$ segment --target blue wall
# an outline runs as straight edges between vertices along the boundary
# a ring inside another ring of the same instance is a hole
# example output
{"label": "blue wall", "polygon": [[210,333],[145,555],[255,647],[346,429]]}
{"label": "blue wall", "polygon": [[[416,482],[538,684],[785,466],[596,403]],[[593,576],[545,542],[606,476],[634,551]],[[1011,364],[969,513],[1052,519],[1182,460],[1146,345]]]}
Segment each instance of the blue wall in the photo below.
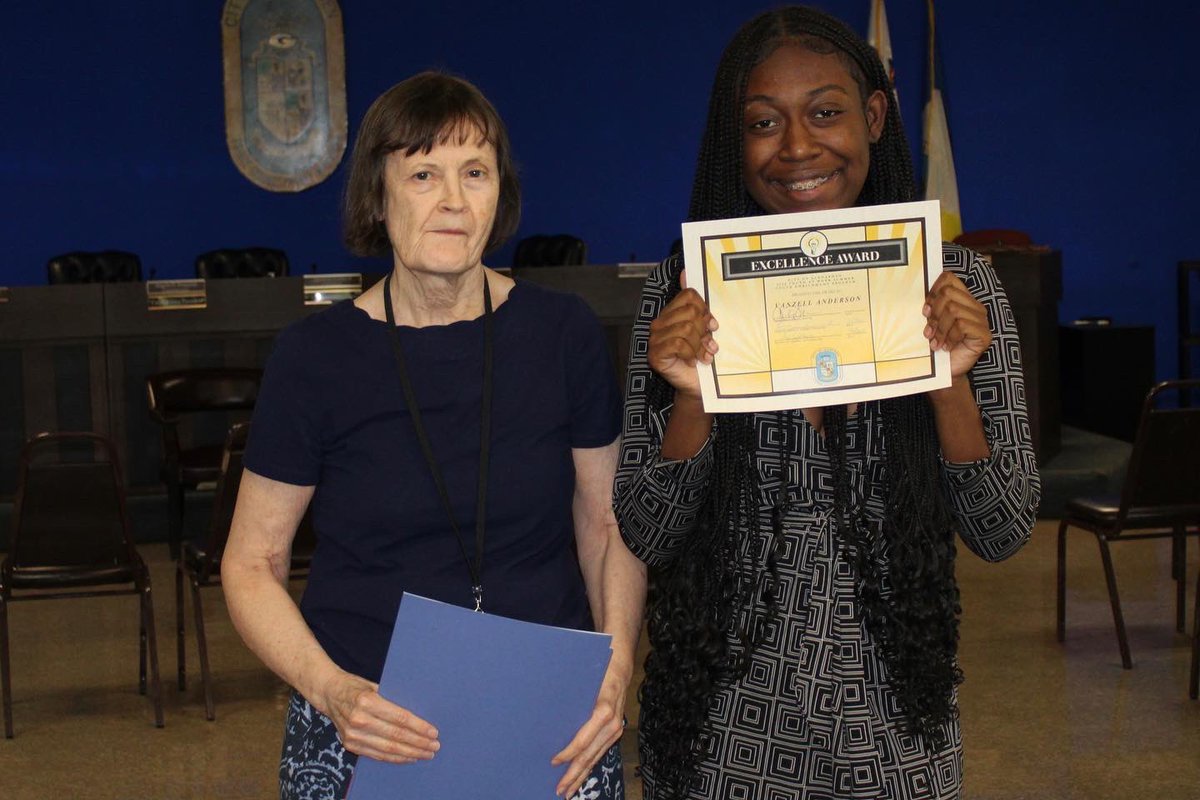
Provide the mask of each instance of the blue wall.
{"label": "blue wall", "polygon": [[[1157,325],[1159,376],[1175,374],[1174,268],[1177,260],[1198,257],[1195,192],[1200,180],[1195,39],[1200,13],[1192,2],[1013,0],[999,5],[942,1],[938,19],[965,226],[1018,228],[1063,251],[1065,284],[1060,316],[1109,315],[1120,323]],[[258,244],[286,248],[297,271],[382,267],[349,257],[339,246],[337,205],[345,169],[302,194],[269,193],[254,186],[237,172],[225,148],[219,1],[64,0],[9,5],[0,34],[3,122],[0,126],[0,239],[4,247],[0,285],[42,284],[47,256],[72,249],[120,248],[137,251],[160,278],[187,276],[195,253],[216,247]],[[351,137],[370,100],[400,78],[432,65],[448,68],[478,83],[508,121],[523,174],[525,201],[521,233],[572,231],[586,238],[593,262],[659,259],[676,235],[686,204],[708,89],[720,50],[738,23],[771,3],[701,0],[646,2],[401,2],[397,0],[343,0]],[[921,0],[890,0],[889,10],[903,116],[917,146],[924,71],[925,6]],[[869,0],[828,0],[822,5],[865,32]],[[489,261],[507,264],[511,246]]]}

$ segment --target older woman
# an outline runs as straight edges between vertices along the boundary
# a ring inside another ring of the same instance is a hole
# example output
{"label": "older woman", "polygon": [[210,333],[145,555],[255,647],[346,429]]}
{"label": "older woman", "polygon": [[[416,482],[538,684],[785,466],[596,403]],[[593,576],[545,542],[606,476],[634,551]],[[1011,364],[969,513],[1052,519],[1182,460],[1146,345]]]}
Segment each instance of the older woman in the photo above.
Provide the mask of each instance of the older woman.
{"label": "older woman", "polygon": [[[511,280],[485,267],[480,260],[516,230],[520,192],[504,127],[490,103],[469,83],[448,75],[424,72],[389,89],[367,111],[354,150],[345,203],[346,243],[359,255],[391,253],[394,266],[389,276],[355,299],[298,322],[281,334],[267,368],[246,457],[245,472],[222,573],[233,622],[253,652],[293,687],[280,772],[282,798],[343,797],[358,754],[399,764],[437,757],[438,725],[380,697],[377,686],[398,604],[404,590],[511,618],[612,633],[614,655],[591,718],[562,752],[545,758],[568,765],[558,789],[564,795],[584,787],[586,797],[623,797],[619,748],[621,718],[641,616],[645,574],[618,534],[610,504],[620,425],[620,402],[599,324],[580,299]],[[319,542],[308,584],[298,609],[284,586],[296,526],[310,504]]]}

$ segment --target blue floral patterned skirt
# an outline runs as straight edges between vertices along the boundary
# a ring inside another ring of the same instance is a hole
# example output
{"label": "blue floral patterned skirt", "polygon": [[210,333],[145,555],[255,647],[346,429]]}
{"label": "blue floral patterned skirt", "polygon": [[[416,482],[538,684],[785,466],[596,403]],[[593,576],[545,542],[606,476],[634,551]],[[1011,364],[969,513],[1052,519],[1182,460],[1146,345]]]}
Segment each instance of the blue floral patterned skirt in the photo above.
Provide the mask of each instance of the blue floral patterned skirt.
{"label": "blue floral patterned skirt", "polygon": [[[344,749],[331,720],[313,708],[305,698],[293,691],[289,702],[279,774],[281,800],[342,800],[346,795],[357,757]],[[623,767],[619,743],[612,747],[596,765],[592,773],[572,800],[624,800]]]}

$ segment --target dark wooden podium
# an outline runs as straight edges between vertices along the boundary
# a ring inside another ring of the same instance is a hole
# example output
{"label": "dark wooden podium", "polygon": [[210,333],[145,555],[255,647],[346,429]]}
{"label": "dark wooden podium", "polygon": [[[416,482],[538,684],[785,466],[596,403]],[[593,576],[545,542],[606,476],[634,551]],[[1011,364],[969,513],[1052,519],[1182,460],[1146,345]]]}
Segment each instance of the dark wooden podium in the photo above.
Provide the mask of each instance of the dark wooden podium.
{"label": "dark wooden podium", "polygon": [[1062,420],[1072,426],[1131,443],[1135,437],[1144,401],[1155,380],[1155,328],[1151,326],[1097,325],[1062,325],[1060,332],[1062,399]]}

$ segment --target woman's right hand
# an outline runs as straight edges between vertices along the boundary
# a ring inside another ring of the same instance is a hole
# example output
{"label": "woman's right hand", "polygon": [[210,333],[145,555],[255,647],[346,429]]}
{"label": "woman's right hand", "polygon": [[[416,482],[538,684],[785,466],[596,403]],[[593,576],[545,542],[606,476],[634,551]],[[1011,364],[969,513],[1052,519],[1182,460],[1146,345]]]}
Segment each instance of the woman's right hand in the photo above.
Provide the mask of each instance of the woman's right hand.
{"label": "woman's right hand", "polygon": [[697,292],[686,287],[669,303],[651,324],[649,332],[648,361],[650,367],[673,386],[677,394],[685,394],[697,400],[700,396],[699,378],[696,368],[697,363],[710,365],[719,348],[712,335],[718,326],[707,305]]}
{"label": "woman's right hand", "polygon": [[437,728],[411,712],[384,699],[378,692],[378,685],[355,675],[343,673],[325,695],[323,712],[334,722],[343,745],[348,751],[382,761],[402,764],[431,759],[440,747]]}

